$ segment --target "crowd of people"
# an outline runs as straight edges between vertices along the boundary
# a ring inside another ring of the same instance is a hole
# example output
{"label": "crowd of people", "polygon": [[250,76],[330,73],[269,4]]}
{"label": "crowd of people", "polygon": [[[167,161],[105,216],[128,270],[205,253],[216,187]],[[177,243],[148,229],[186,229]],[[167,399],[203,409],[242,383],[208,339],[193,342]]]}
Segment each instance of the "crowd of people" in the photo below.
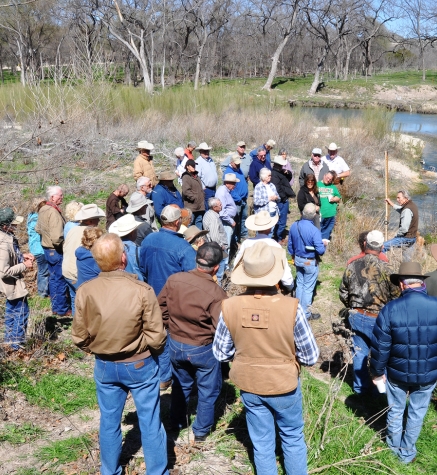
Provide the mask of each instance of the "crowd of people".
{"label": "crowd of people", "polygon": [[[315,365],[320,354],[309,322],[321,316],[311,308],[321,259],[330,242],[341,197],[339,186],[352,173],[333,142],[323,158],[321,149],[316,147],[298,175],[300,188],[296,197],[292,187],[295,177],[285,150],[270,156],[277,143],[271,139],[247,154],[244,140],[219,165],[210,157],[212,147],[205,142],[175,149],[175,170],[155,171],[152,154],[154,145],[141,140],[134,164],[135,190],[127,201],[129,186],[122,183],[107,199],[105,212],[96,205],[71,201],[62,214],[63,190],[58,186],[48,187],[46,197],[35,199],[28,217],[29,253],[21,253],[14,231],[25,220],[10,208],[0,209],[0,289],[6,296],[4,343],[16,351],[24,345],[29,309],[23,274],[37,263],[37,294],[50,297],[53,316],[73,316],[72,337],[75,344],[95,356],[95,379],[100,410],[101,474],[120,474],[121,417],[128,393],[132,394],[137,410],[148,474],[167,474],[166,432],[161,422],[159,406],[160,391],[171,390],[171,430],[178,431],[189,425],[188,405],[193,389],[197,387],[197,411],[192,427],[195,443],[202,443],[213,429],[215,405],[222,386],[222,363],[232,362],[229,377],[240,390],[258,474],[276,474],[275,422],[279,428],[286,473],[307,474],[299,367]],[[348,261],[340,289],[340,299],[349,311],[348,321],[353,332],[353,391],[358,394],[374,394],[376,386],[371,381],[385,383],[389,403],[387,444],[406,464],[416,457],[415,443],[437,379],[437,299],[426,292],[425,279],[437,282],[437,276],[423,276],[419,264],[405,261],[397,274],[390,274],[386,252],[392,246],[414,246],[418,223],[418,209],[406,191],[399,191],[396,205],[387,199],[401,216],[396,238],[386,242],[378,229],[359,235],[361,253]],[[226,272],[233,284],[247,288],[241,295],[229,297],[222,286]],[[291,199],[296,198],[301,217],[285,232]],[[406,428],[401,427],[407,394],[410,400]],[[295,282],[287,259],[286,248],[296,269]],[[250,198],[253,188],[253,214]]]}

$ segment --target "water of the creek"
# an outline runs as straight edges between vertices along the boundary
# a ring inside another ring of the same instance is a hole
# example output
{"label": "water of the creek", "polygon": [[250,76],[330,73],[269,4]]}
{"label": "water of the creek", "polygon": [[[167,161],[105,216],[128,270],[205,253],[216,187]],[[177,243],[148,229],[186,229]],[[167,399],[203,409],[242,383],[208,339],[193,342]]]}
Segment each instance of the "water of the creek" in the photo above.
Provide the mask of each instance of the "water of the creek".
{"label": "water of the creek", "polygon": [[[437,171],[437,114],[424,115],[415,113],[397,112],[393,118],[393,131],[408,134],[422,139],[425,143],[422,158],[424,162],[423,167],[428,170]],[[437,221],[437,183],[433,180],[423,180],[429,186],[429,191],[424,194],[413,196],[414,201],[418,205],[420,212],[420,229],[423,234],[434,229]],[[305,109],[323,123],[329,117],[339,117],[346,120],[359,116],[364,111],[356,110],[317,108]],[[398,225],[398,214],[392,211],[390,212],[390,228],[393,229]],[[385,213],[385,206],[381,205],[381,214]]]}

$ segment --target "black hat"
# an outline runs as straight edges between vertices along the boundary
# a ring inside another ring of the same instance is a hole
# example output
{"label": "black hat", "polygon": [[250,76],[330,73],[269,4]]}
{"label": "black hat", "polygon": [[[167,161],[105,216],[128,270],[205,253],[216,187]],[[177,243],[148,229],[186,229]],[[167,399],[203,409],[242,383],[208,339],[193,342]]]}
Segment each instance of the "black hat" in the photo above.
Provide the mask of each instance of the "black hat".
{"label": "black hat", "polygon": [[217,242],[208,242],[200,246],[197,252],[196,259],[196,263],[204,266],[211,267],[218,265],[222,260],[224,258],[222,249]]}
{"label": "black hat", "polygon": [[193,167],[197,167],[195,166],[197,165],[195,161],[191,159],[187,160],[187,161],[185,165],[186,170],[189,165]]}

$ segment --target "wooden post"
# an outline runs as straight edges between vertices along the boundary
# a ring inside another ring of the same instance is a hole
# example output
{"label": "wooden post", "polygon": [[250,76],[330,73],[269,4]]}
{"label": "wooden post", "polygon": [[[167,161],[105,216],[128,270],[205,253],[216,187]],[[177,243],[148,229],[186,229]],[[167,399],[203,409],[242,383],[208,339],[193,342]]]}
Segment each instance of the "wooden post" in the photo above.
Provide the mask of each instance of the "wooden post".
{"label": "wooden post", "polygon": [[[389,198],[388,175],[388,153],[389,152],[385,151],[385,198],[387,199]],[[388,234],[389,214],[389,205],[386,201],[385,206],[386,206],[385,217],[385,241],[388,241]]]}

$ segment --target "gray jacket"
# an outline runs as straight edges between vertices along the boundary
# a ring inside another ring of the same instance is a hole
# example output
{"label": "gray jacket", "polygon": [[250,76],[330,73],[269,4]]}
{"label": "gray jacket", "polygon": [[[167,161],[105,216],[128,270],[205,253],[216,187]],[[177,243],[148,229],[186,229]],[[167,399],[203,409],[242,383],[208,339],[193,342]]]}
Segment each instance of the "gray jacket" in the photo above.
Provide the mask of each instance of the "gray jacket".
{"label": "gray jacket", "polygon": [[[299,184],[301,188],[304,185],[304,181],[305,177],[309,174],[314,174],[314,170],[312,169],[310,165],[311,159],[309,161],[305,162],[300,171],[299,176]],[[326,173],[329,172],[329,168],[327,164],[326,163],[322,161],[322,167],[318,176],[317,181],[321,181]]]}

